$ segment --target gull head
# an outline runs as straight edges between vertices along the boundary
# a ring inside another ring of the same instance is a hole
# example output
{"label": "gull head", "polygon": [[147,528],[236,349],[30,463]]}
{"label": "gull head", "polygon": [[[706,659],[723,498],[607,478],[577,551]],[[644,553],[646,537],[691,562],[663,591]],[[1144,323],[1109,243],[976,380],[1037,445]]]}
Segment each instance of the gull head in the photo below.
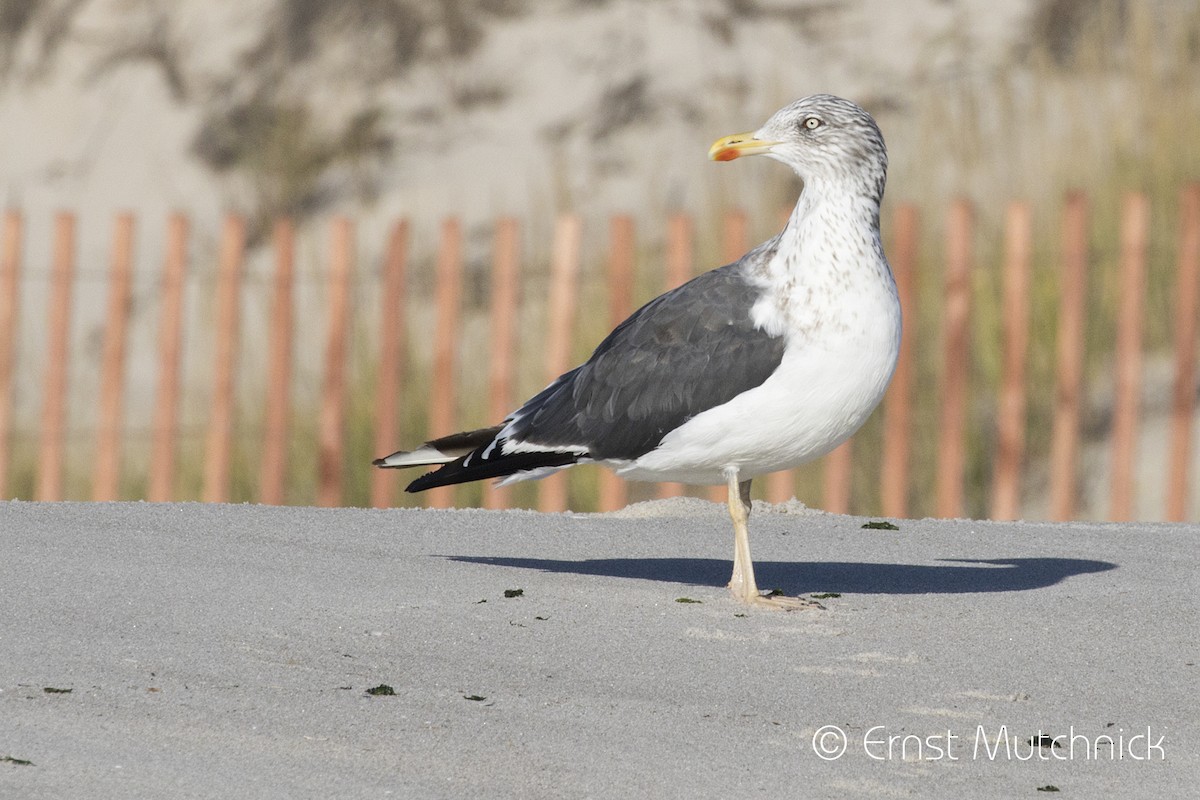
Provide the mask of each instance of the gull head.
{"label": "gull head", "polygon": [[779,110],[758,130],[724,137],[714,142],[709,152],[710,160],[727,161],[744,156],[762,154],[788,164],[807,185],[833,186],[878,199],[882,197],[887,167],[887,154],[882,134],[871,115],[855,103],[832,95],[818,94],[798,100]]}

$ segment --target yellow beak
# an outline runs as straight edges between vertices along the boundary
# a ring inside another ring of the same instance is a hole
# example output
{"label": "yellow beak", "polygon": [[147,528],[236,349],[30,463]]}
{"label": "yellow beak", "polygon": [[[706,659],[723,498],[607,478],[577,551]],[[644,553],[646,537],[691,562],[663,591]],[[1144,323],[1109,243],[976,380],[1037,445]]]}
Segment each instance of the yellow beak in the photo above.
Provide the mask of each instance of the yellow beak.
{"label": "yellow beak", "polygon": [[779,142],[756,139],[751,131],[727,136],[717,140],[710,148],[708,156],[712,161],[729,161],[744,156],[767,153]]}

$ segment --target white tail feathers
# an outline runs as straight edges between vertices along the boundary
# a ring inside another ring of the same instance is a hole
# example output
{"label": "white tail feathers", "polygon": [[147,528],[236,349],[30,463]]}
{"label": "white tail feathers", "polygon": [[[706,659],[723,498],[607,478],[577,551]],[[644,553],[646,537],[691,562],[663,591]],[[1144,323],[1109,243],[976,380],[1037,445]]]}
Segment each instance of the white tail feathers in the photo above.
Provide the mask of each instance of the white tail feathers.
{"label": "white tail feathers", "polygon": [[383,468],[400,468],[444,464],[453,461],[462,456],[464,452],[446,452],[430,446],[424,446],[412,451],[400,451],[374,461],[372,465]]}

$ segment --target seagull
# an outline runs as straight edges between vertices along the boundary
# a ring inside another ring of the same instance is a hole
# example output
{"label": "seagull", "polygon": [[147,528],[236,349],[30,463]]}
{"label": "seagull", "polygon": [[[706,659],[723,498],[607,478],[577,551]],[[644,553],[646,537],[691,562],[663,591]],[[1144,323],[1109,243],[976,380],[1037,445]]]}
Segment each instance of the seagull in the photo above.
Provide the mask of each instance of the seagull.
{"label": "seagull", "polygon": [[879,222],[888,162],[883,137],[873,118],[857,103],[822,93],[799,99],[775,113],[756,131],[723,137],[710,146],[709,158],[718,162],[762,154],[790,166],[804,186],[783,231],[730,264],[707,272],[643,305],[604,339],[585,363],[562,375],[495,426],[446,436],[372,462],[382,468],[438,466],[406,487],[409,492],[495,477],[503,484],[542,477],[577,464],[598,462],[627,479],[727,486],[735,543],[730,592],[743,604],[791,610],[813,605],[809,600],[761,593],[755,580],[748,533],[751,481],[757,476],[794,467],[827,454],[852,435],[881,401],[897,362],[901,335],[901,310],[894,280],[882,247]]}

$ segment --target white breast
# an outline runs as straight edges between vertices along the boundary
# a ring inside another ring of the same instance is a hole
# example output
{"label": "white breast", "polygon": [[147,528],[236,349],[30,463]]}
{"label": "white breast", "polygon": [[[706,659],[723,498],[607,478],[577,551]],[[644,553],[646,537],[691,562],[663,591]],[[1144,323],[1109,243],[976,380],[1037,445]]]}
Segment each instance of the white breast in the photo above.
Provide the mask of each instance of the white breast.
{"label": "white breast", "polygon": [[[773,258],[756,280],[761,281],[765,294],[752,311],[756,326],[788,339],[781,367],[763,384],[738,395],[729,402],[701,413],[667,435],[659,447],[632,463],[616,466],[619,474],[632,479],[722,484],[724,467],[737,466],[742,480],[795,466],[828,453],[856,431],[880,402],[893,372],[899,352],[901,324],[898,296],[877,235],[870,225],[856,224],[862,209],[805,209],[798,206]],[[817,229],[827,235],[812,236]]]}

